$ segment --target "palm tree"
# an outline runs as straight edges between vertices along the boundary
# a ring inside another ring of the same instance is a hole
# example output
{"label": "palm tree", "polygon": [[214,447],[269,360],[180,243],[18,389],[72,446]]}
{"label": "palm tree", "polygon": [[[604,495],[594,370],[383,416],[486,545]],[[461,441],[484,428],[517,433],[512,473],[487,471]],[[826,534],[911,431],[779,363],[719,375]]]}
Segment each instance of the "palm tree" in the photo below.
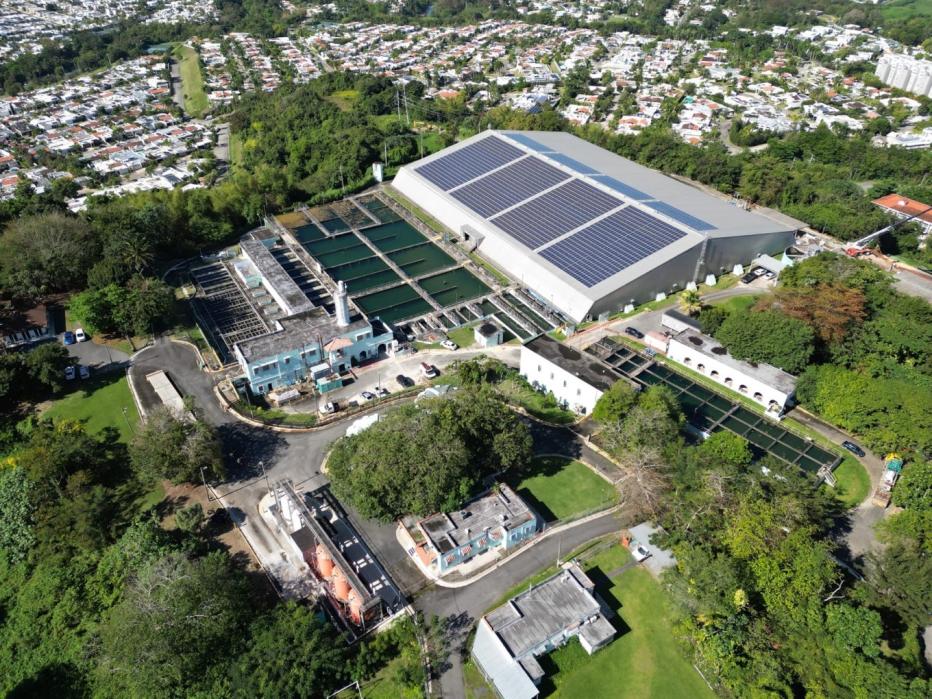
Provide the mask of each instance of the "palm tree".
{"label": "palm tree", "polygon": [[685,290],[680,295],[680,305],[685,312],[690,315],[696,315],[701,310],[702,304],[701,296],[697,290]]}

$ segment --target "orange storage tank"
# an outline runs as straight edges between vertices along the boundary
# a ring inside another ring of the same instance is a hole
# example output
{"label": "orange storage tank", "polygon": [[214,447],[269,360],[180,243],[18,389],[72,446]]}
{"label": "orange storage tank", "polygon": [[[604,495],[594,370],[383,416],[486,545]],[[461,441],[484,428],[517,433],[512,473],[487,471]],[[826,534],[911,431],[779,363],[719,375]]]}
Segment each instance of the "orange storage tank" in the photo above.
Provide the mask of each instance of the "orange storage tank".
{"label": "orange storage tank", "polygon": [[333,574],[334,568],[334,563],[327,550],[323,544],[318,544],[316,548],[316,559],[318,571],[323,578],[328,578]]}
{"label": "orange storage tank", "polygon": [[338,600],[345,602],[349,599],[351,589],[349,584],[342,572],[338,567],[334,567],[333,571],[332,584],[333,593]]}
{"label": "orange storage tank", "polygon": [[362,600],[357,594],[355,590],[352,590],[349,597],[350,616],[353,622],[357,624],[360,624],[362,620]]}

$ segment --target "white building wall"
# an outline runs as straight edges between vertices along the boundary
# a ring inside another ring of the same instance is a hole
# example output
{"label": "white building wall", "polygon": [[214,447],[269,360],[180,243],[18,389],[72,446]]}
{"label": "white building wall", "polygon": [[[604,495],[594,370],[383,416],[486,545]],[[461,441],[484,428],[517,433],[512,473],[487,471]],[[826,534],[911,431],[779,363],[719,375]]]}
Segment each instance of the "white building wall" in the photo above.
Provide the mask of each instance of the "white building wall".
{"label": "white building wall", "polygon": [[590,385],[578,377],[546,359],[524,345],[520,355],[520,374],[530,382],[540,384],[555,395],[558,400],[565,403],[570,409],[579,414],[590,414],[599,398],[603,395],[602,391]]}
{"label": "white building wall", "polygon": [[[775,388],[716,359],[697,352],[696,348],[671,337],[668,347],[667,357],[690,369],[706,376],[730,389],[748,396],[766,408],[770,408],[774,412],[778,412],[784,408],[792,395]],[[773,402],[780,409],[774,410],[770,407]]]}

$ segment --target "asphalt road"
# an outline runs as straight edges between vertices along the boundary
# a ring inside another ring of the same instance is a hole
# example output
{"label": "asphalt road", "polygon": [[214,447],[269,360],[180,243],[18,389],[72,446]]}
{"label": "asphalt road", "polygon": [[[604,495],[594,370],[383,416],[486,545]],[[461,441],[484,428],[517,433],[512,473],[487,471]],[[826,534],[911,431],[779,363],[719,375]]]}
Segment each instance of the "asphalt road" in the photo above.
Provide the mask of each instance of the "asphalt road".
{"label": "asphalt road", "polygon": [[554,564],[560,555],[564,555],[594,538],[620,530],[624,524],[613,512],[542,540],[524,549],[505,565],[488,574],[475,584],[462,588],[430,587],[415,598],[414,605],[428,620],[435,615],[441,619],[445,629],[448,654],[447,662],[438,669],[442,694],[445,699],[465,699],[463,668],[463,661],[468,655],[466,640],[474,624],[505,592],[542,569]]}

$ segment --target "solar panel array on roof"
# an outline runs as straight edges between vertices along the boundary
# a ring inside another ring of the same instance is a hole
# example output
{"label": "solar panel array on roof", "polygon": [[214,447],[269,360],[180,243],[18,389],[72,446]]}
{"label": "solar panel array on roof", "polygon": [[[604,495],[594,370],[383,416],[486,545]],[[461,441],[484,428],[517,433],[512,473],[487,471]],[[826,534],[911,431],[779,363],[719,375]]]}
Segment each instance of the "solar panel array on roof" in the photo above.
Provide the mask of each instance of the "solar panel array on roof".
{"label": "solar panel array on roof", "polygon": [[572,180],[534,199],[503,213],[492,219],[493,223],[509,235],[531,249],[537,248],[597,217],[621,205],[619,200],[578,179]]}
{"label": "solar panel array on roof", "polygon": [[499,138],[489,136],[415,168],[416,172],[444,190],[448,191],[473,179],[523,156],[524,152]]}
{"label": "solar panel array on roof", "polygon": [[571,157],[561,153],[546,153],[546,157],[551,159],[574,170],[580,174],[591,175],[599,174],[597,170],[578,161]]}
{"label": "solar panel array on roof", "polygon": [[591,287],[685,236],[685,232],[632,207],[627,207],[542,250],[541,256],[586,286]]}
{"label": "solar panel array on roof", "polygon": [[549,147],[534,139],[523,134],[513,134],[508,134],[509,138],[535,151],[543,153],[550,153],[554,152],[553,148]]}
{"label": "solar panel array on roof", "polygon": [[569,178],[570,175],[535,158],[529,157],[519,160],[486,176],[462,186],[450,192],[453,197],[477,213],[487,218],[547,189]]}
{"label": "solar panel array on roof", "polygon": [[715,226],[685,212],[665,202],[659,201],[646,201],[645,205],[653,209],[697,230],[716,230]]}
{"label": "solar panel array on roof", "polygon": [[598,182],[624,195],[636,200],[642,201],[654,199],[653,196],[624,183],[611,176],[599,174],[592,177]]}

